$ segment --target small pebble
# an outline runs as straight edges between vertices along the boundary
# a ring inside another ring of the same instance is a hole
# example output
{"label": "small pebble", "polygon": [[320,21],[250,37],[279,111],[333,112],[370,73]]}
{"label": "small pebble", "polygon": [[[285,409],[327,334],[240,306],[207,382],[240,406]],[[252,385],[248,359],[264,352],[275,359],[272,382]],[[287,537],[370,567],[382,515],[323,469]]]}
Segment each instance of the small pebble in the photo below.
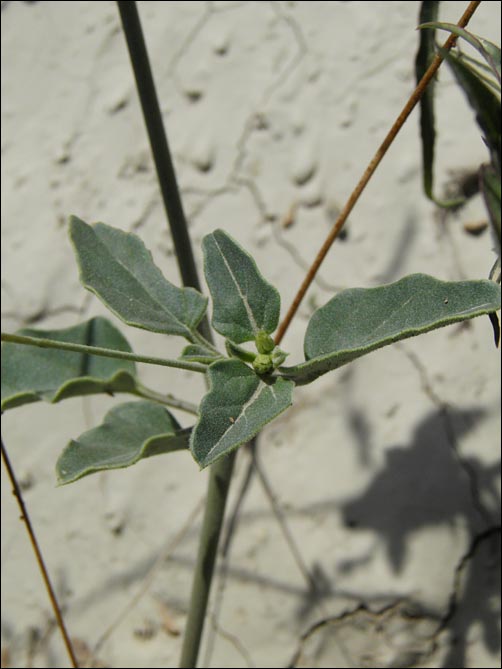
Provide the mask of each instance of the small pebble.
{"label": "small pebble", "polygon": [[197,170],[203,173],[207,173],[212,169],[214,165],[216,152],[213,143],[207,138],[203,137],[198,139],[196,143],[194,143],[190,152],[190,162]]}
{"label": "small pebble", "polygon": [[469,221],[464,223],[463,227],[465,231],[471,235],[475,236],[479,236],[488,228],[488,223],[485,219],[481,221]]}
{"label": "small pebble", "polygon": [[319,184],[316,182],[312,182],[306,186],[306,187],[302,192],[300,200],[301,204],[306,207],[311,208],[318,206],[322,204],[323,198],[321,190]]}
{"label": "small pebble", "polygon": [[304,146],[299,152],[294,160],[291,172],[291,176],[294,183],[299,186],[302,186],[309,182],[316,172],[317,170],[317,162],[313,155],[313,149],[309,146]]}

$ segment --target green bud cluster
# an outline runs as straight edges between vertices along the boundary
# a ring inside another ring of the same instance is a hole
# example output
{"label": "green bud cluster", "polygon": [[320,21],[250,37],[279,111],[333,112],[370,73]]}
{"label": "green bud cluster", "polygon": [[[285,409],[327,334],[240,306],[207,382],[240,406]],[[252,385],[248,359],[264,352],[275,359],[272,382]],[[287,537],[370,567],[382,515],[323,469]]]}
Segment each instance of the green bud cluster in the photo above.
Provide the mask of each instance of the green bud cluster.
{"label": "green bud cluster", "polygon": [[274,370],[284,362],[288,354],[275,345],[274,341],[270,335],[264,331],[259,331],[255,337],[255,343],[258,353],[252,364],[255,371],[259,374],[267,374]]}

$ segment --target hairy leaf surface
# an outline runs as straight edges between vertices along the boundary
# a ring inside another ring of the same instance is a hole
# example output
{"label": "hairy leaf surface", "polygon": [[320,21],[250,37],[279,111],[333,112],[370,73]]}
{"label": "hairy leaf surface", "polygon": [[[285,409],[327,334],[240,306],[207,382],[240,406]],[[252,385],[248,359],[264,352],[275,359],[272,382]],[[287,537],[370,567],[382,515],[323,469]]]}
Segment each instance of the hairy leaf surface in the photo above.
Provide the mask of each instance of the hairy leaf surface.
{"label": "hairy leaf surface", "polygon": [[251,439],[268,423],[289,407],[292,401],[293,382],[282,378],[272,379],[268,382],[262,379],[244,363],[236,359],[215,362],[208,370],[210,389],[208,393],[203,399],[199,408],[200,417],[192,433],[190,448],[195,459],[202,468],[209,465]]}
{"label": "hairy leaf surface", "polygon": [[209,364],[222,357],[216,352],[204,346],[196,344],[189,344],[183,349],[182,353],[179,357],[179,359],[189,362],[199,362],[203,364]]}
{"label": "hairy leaf surface", "polygon": [[167,409],[153,402],[147,401],[138,401],[121,404],[107,413],[102,424],[84,433],[77,440],[71,440],[57,461],[56,468],[57,477],[60,484],[70,483],[92,473],[104,470],[128,467],[145,458],[178,450],[188,448],[189,430],[183,430]]}
{"label": "hairy leaf surface", "polygon": [[124,232],[101,223],[90,225],[73,216],[70,220],[70,235],[74,245],[80,270],[80,278],[83,285],[98,296],[113,313],[129,325],[155,332],[182,336],[191,341],[194,333],[204,314],[207,306],[207,298],[192,288],[179,288],[168,282],[154,263],[151,254],[136,235]]}
{"label": "hairy leaf surface", "polygon": [[342,291],[314,313],[310,321],[305,335],[304,348],[306,361],[294,367],[280,367],[279,372],[299,384],[307,383],[322,375],[383,346],[457,322],[493,312],[500,308],[500,286],[489,280],[450,282],[445,282],[423,274],[414,274],[388,285],[372,288],[355,288]]}
{"label": "hairy leaf surface", "polygon": [[276,289],[262,277],[253,258],[222,230],[217,230],[203,238],[204,264],[206,278],[213,302],[213,312],[212,323],[215,330],[236,344],[253,340],[260,331],[273,332],[278,324],[280,309],[280,296]]}
{"label": "hairy leaf surface", "polygon": [[[53,403],[72,397],[99,393],[134,392],[136,388],[136,368],[134,362],[52,349],[4,343],[2,347],[1,376],[1,405],[2,411],[41,400]],[[97,317],[71,328],[53,330],[21,329],[18,334],[39,338],[131,352],[131,347],[122,334],[105,318]]]}

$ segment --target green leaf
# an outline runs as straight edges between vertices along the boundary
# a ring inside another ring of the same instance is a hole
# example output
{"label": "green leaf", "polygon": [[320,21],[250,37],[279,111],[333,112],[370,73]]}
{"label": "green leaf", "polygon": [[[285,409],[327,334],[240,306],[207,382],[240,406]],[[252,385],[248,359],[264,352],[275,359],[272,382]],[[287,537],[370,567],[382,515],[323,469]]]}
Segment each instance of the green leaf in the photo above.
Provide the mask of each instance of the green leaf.
{"label": "green leaf", "polygon": [[255,359],[257,354],[233,343],[227,339],[225,343],[226,350],[229,357],[233,357],[238,359],[244,362],[253,363]]}
{"label": "green leaf", "polygon": [[478,77],[492,90],[500,97],[501,91],[500,83],[494,78],[491,68],[481,61],[462,51],[461,56],[462,61],[473,69]]}
{"label": "green leaf", "polygon": [[[495,169],[493,165],[482,165],[480,171],[480,184],[493,232],[493,237],[496,247],[495,249],[498,255],[497,259],[488,277],[500,284],[501,278],[501,180],[499,170]],[[489,317],[494,333],[495,346],[498,347],[500,342],[500,324],[497,314],[491,313]]]}
{"label": "green leaf", "polygon": [[271,378],[268,382],[259,377],[244,362],[234,359],[215,362],[208,370],[210,389],[208,393],[203,399],[199,408],[200,418],[192,433],[190,448],[195,459],[202,468],[206,467],[248,441],[260,431],[262,427],[288,408],[292,402],[293,382],[282,378]]}
{"label": "green leaf", "polygon": [[[134,393],[136,389],[136,368],[133,362],[65,351],[4,343],[2,347],[1,376],[1,407],[3,411],[29,403],[42,400],[53,403],[72,397],[100,393],[129,392]],[[131,347],[122,334],[105,318],[97,317],[71,328],[55,330],[22,329],[18,333],[37,338],[48,338],[58,341],[103,347],[131,353]]]}
{"label": "green leaf", "polygon": [[489,313],[488,316],[491,323],[494,334],[494,339],[495,347],[498,348],[500,341],[500,325],[498,317],[496,313]]}
{"label": "green leaf", "polygon": [[461,56],[450,51],[444,55],[458,83],[466,95],[470,105],[476,113],[476,120],[484,135],[485,140],[491,155],[491,161],[500,170],[501,142],[501,101],[491,88],[485,84],[477,71],[465,63]]}
{"label": "green leaf", "polygon": [[429,28],[445,30],[463,38],[481,54],[488,64],[493,74],[499,83],[501,82],[501,49],[497,45],[454,24],[445,22],[437,22],[432,19],[431,22],[423,23],[418,28]]}
{"label": "green leaf", "polygon": [[155,332],[182,336],[192,341],[193,335],[205,312],[208,299],[192,288],[178,288],[165,279],[154,263],[151,254],[137,236],[100,223],[90,226],[73,215],[70,220],[70,236],[74,245],[80,270],[80,278],[83,285],[98,296],[113,313],[129,325]]}
{"label": "green leaf", "polygon": [[[419,103],[423,172],[423,186],[426,196],[435,202],[433,193],[434,171],[434,156],[436,132],[435,127],[434,100],[434,92],[435,80],[432,80],[427,87],[422,96]],[[434,30],[424,30],[420,34],[419,48],[417,52],[415,63],[415,74],[417,85],[426,72],[436,54],[435,47]],[[439,2],[425,0],[421,5],[419,20],[422,23],[435,21],[438,15]]]}
{"label": "green leaf", "polygon": [[[449,31],[464,38],[482,54],[488,64],[476,62],[471,66],[472,59],[463,54],[439,50],[452,67],[456,79],[467,95],[470,103],[476,111],[478,122],[484,133],[492,155],[492,160],[500,165],[500,50],[496,45],[452,24],[437,22],[438,2],[423,2],[421,6],[420,19],[422,31],[420,39],[420,45],[416,60],[416,76],[418,82],[430,64],[435,52],[434,35],[437,28]],[[433,195],[433,175],[435,142],[434,111],[434,89],[431,81],[420,102],[420,116],[423,162],[423,181],[425,194],[438,205],[447,207],[461,204],[463,199],[440,201]],[[486,69],[495,76],[495,80],[487,80]]]}
{"label": "green leaf", "polygon": [[89,474],[104,470],[128,467],[147,457],[187,448],[190,430],[183,430],[167,409],[153,402],[145,401],[123,403],[106,414],[104,421],[101,425],[82,434],[78,439],[70,441],[57,461],[56,472],[59,484],[66,484],[77,480]]}
{"label": "green leaf", "polygon": [[490,220],[493,230],[499,256],[501,249],[501,182],[500,173],[493,166],[483,165],[480,170],[480,181],[481,189],[489,215]]}
{"label": "green leaf", "polygon": [[189,362],[199,362],[203,364],[209,364],[218,359],[223,357],[216,352],[208,348],[201,345],[196,345],[190,344],[184,348],[179,359]]}
{"label": "green leaf", "polygon": [[457,322],[493,312],[500,308],[500,286],[489,280],[474,281],[444,282],[423,274],[414,274],[388,285],[369,289],[355,288],[342,291],[314,313],[307,328],[304,345],[306,361],[294,367],[280,367],[279,372],[299,384],[308,383],[321,375],[344,365],[372,351],[397,341]]}
{"label": "green leaf", "polygon": [[204,263],[206,278],[213,301],[213,314],[212,323],[215,330],[235,343],[241,343],[253,340],[260,330],[270,334],[275,330],[278,324],[280,309],[280,296],[276,289],[262,277],[253,258],[238,245],[231,237],[221,230],[217,230],[203,238]]}

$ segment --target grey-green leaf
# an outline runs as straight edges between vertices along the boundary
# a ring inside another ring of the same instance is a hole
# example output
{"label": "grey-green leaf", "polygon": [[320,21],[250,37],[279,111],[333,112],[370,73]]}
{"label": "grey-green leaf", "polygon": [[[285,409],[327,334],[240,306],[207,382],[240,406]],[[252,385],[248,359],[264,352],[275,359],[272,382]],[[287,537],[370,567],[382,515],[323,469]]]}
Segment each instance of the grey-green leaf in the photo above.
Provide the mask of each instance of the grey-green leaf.
{"label": "grey-green leaf", "polygon": [[227,339],[225,342],[225,347],[228,355],[232,358],[236,358],[244,362],[253,363],[255,359],[257,354],[242,347],[234,343]]}
{"label": "grey-green leaf", "polygon": [[[136,368],[133,362],[47,348],[41,348],[8,343],[3,343],[2,348],[1,375],[1,405],[2,411],[41,400],[53,403],[72,397],[100,393],[127,392],[136,392]],[[131,352],[131,347],[123,335],[105,318],[97,317],[70,328],[54,330],[22,329],[19,334],[35,337]]]}
{"label": "grey-green leaf", "polygon": [[202,468],[209,465],[251,439],[261,430],[264,425],[271,421],[291,405],[294,382],[280,378],[274,378],[267,382],[258,376],[244,363],[235,359],[215,362],[208,370],[210,389],[208,393],[203,399],[199,408],[200,416],[191,436],[190,449],[195,459]]}
{"label": "grey-green leaf", "polygon": [[261,329],[271,334],[277,327],[280,313],[280,296],[276,289],[262,277],[253,258],[234,240],[222,230],[217,230],[203,238],[204,264],[206,278],[213,302],[213,312],[212,323],[215,330],[235,343],[241,343],[253,340]]}
{"label": "grey-green leaf", "polygon": [[74,245],[80,270],[81,283],[89,290],[96,294],[113,313],[129,325],[155,332],[182,336],[191,341],[192,337],[206,310],[208,299],[193,288],[179,288],[167,281],[154,263],[151,254],[136,235],[124,232],[101,223],[90,225],[73,216],[70,220],[70,236]]}
{"label": "grey-green leaf", "polygon": [[342,366],[372,351],[397,341],[457,322],[493,312],[500,308],[500,286],[489,280],[450,282],[445,282],[423,274],[414,274],[388,285],[369,289],[355,288],[342,291],[314,313],[307,328],[304,345],[306,361],[294,367],[283,367],[279,370],[285,377],[293,379],[298,385],[308,383],[323,374]]}
{"label": "grey-green leaf", "polygon": [[197,344],[188,344],[183,350],[179,359],[189,362],[199,362],[203,364],[209,364],[222,357],[223,357],[216,352],[204,346]]}
{"label": "grey-green leaf", "polygon": [[188,447],[190,429],[182,429],[167,409],[153,402],[147,401],[137,401],[119,405],[107,413],[102,424],[82,434],[78,439],[70,441],[57,461],[56,472],[59,484],[66,484],[98,471],[128,467],[147,457],[183,449]]}

